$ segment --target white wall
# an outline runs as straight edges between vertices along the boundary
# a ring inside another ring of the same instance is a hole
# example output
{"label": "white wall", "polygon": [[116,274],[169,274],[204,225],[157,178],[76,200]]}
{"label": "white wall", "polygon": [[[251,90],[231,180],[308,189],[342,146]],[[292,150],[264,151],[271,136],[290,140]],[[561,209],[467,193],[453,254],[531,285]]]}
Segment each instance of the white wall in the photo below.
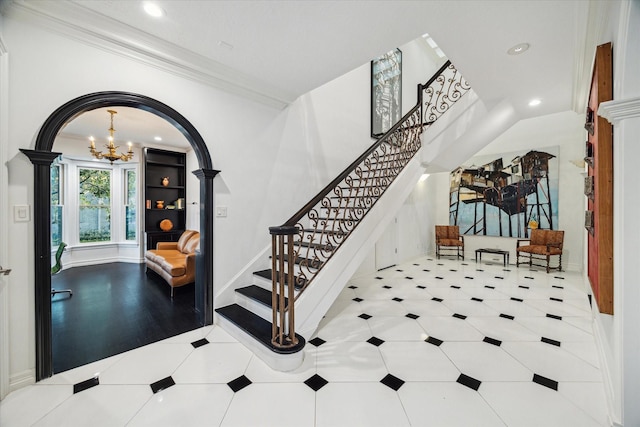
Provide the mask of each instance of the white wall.
{"label": "white wall", "polygon": [[[281,224],[367,147],[373,142],[369,136],[370,115],[369,110],[369,63],[302,97],[282,111],[238,97],[122,56],[99,49],[12,17],[5,16],[1,34],[10,55],[8,110],[2,112],[7,118],[7,164],[9,179],[8,205],[33,204],[33,169],[28,159],[19,152],[20,148],[33,149],[38,130],[49,115],[61,105],[79,96],[95,92],[113,90],[134,92],[154,98],[177,110],[190,121],[203,137],[212,157],[214,168],[222,171],[214,181],[215,205],[227,207],[228,217],[214,218],[214,291],[224,285],[269,243],[268,227]],[[35,364],[34,331],[33,223],[11,223],[7,240],[14,242],[7,262],[13,268],[9,306],[10,385],[14,388],[33,381]],[[405,55],[405,70],[412,70],[410,55]],[[188,202],[195,201],[196,195],[188,194]],[[406,84],[414,92],[416,82]],[[190,189],[198,188],[190,182]]]}

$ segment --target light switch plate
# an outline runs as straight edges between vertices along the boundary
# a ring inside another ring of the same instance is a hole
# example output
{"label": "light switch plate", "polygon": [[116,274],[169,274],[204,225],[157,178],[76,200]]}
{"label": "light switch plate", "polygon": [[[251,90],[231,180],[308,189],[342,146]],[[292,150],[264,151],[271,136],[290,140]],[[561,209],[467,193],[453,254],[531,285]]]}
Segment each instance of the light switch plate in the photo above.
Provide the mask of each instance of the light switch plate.
{"label": "light switch plate", "polygon": [[216,207],[216,217],[227,217],[227,207],[220,206],[222,207]]}
{"label": "light switch plate", "polygon": [[30,207],[29,205],[14,205],[14,222],[29,222],[31,218]]}

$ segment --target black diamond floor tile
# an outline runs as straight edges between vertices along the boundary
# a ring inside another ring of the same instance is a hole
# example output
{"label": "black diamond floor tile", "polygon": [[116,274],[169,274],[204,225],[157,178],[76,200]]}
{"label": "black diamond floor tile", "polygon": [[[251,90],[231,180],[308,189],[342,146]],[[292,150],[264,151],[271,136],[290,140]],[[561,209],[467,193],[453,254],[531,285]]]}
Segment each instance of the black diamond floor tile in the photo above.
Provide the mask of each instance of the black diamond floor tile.
{"label": "black diamond floor tile", "polygon": [[413,277],[408,276],[404,277],[409,280],[413,280]]}
{"label": "black diamond floor tile", "polygon": [[403,300],[403,299],[398,297],[394,297],[393,300],[394,301],[398,302],[402,302]]}
{"label": "black diamond floor tile", "polygon": [[383,344],[385,341],[374,336],[367,340],[367,342],[375,346],[379,346]]}
{"label": "black diamond floor tile", "polygon": [[560,298],[550,297],[550,300],[558,302],[563,302],[563,299]]}
{"label": "black diamond floor tile", "polygon": [[421,285],[417,285],[416,288],[422,289],[426,289],[426,286]]}
{"label": "black diamond floor tile", "polygon": [[427,269],[423,269],[424,272],[429,272],[431,271]]}
{"label": "black diamond floor tile", "polygon": [[503,280],[505,278],[501,276],[493,276],[497,279],[499,279]]}
{"label": "black diamond floor tile", "polygon": [[376,279],[381,280],[384,278],[382,277],[379,276],[375,277]]}
{"label": "black diamond floor tile", "polygon": [[525,279],[535,279],[533,277],[529,276],[524,276]]}
{"label": "black diamond floor tile", "polygon": [[561,346],[561,342],[559,341],[544,337],[542,337],[541,340],[541,342],[560,347]]}
{"label": "black diamond floor tile", "polygon": [[462,264],[461,262],[461,265],[466,266],[469,264],[463,262]]}
{"label": "black diamond floor tile", "polygon": [[556,391],[558,390],[558,382],[554,380],[545,377],[534,373],[533,380],[536,383],[549,388]]}
{"label": "black diamond floor tile", "polygon": [[363,313],[358,316],[358,317],[363,319],[366,320],[367,320],[372,317],[372,316],[365,313]]}
{"label": "black diamond floor tile", "polygon": [[487,337],[485,337],[482,341],[496,346],[501,346],[502,342],[502,341],[493,338]]}
{"label": "black diamond floor tile", "polygon": [[456,289],[460,289],[461,287],[457,285],[452,285],[449,287]]}
{"label": "black diamond floor tile", "polygon": [[530,289],[530,287],[528,286],[520,285],[517,287],[524,289]]}
{"label": "black diamond floor tile", "polygon": [[412,313],[408,313],[405,317],[413,319],[417,319],[421,316]]}
{"label": "black diamond floor tile", "polygon": [[472,389],[476,391],[478,390],[482,382],[472,377],[468,376],[464,374],[460,374],[460,375],[456,381],[457,382]]}
{"label": "black diamond floor tile", "polygon": [[394,376],[390,374],[387,374],[380,382],[385,385],[396,391],[400,389],[400,387],[406,382],[399,378]]}
{"label": "black diamond floor tile", "polygon": [[442,299],[437,297],[433,297],[432,300],[434,301],[441,302],[444,300]]}
{"label": "black diamond floor tile", "polygon": [[316,374],[313,375],[313,376],[303,382],[312,389],[317,392],[319,390],[327,384],[328,384],[328,381],[322,377]]}
{"label": "black diamond floor tile", "polygon": [[546,317],[558,320],[562,320],[562,316],[551,314],[547,313],[546,316]]}
{"label": "black diamond floor tile", "polygon": [[490,289],[495,289],[495,286],[487,285],[486,285],[483,287]]}
{"label": "black diamond floor tile", "polygon": [[198,340],[191,343],[191,344],[194,348],[198,348],[205,345],[211,343],[205,338]]}
{"label": "black diamond floor tile", "polygon": [[388,285],[383,285],[385,286],[381,286],[386,289],[391,289],[392,287]]}
{"label": "black diamond floor tile", "polygon": [[76,384],[74,384],[73,389],[73,393],[75,394],[86,390],[95,386],[99,385],[99,379],[97,375],[96,377],[94,377]]}
{"label": "black diamond floor tile", "polygon": [[476,297],[472,297],[471,299],[472,301],[483,302],[483,299],[481,299]]}
{"label": "black diamond floor tile", "polygon": [[521,302],[523,302],[523,299],[514,297],[509,298],[514,301]]}
{"label": "black diamond floor tile", "polygon": [[325,343],[326,343],[326,341],[318,337],[317,337],[310,340],[310,341],[308,342],[316,347],[318,347]]}
{"label": "black diamond floor tile", "polygon": [[430,336],[424,341],[426,342],[436,346],[440,346],[443,342],[442,340]]}
{"label": "black diamond floor tile", "polygon": [[150,386],[154,394],[159,392],[172,386],[176,384],[175,383],[172,377],[168,375],[168,377],[162,379],[151,384]]}
{"label": "black diamond floor tile", "polygon": [[248,386],[252,384],[252,382],[244,375],[242,375],[237,378],[233,380],[226,384],[235,392],[237,392]]}
{"label": "black diamond floor tile", "polygon": [[466,279],[474,279],[474,277],[469,276],[465,276]]}
{"label": "black diamond floor tile", "polygon": [[351,299],[356,302],[361,302],[364,300],[358,297],[355,298]]}
{"label": "black diamond floor tile", "polygon": [[397,272],[402,272],[405,270],[400,269],[396,269]]}
{"label": "black diamond floor tile", "polygon": [[457,270],[455,269],[450,269],[451,272],[457,272]]}
{"label": "black diamond floor tile", "polygon": [[554,276],[555,280],[556,279],[564,280],[566,278],[558,276]]}
{"label": "black diamond floor tile", "polygon": [[563,286],[556,285],[552,285],[553,288],[561,289],[565,289],[564,288]]}
{"label": "black diamond floor tile", "polygon": [[484,272],[483,271],[485,270],[481,269],[476,269],[476,271]]}
{"label": "black diamond floor tile", "polygon": [[443,277],[437,276],[436,275],[435,279],[443,280]]}
{"label": "black diamond floor tile", "polygon": [[515,318],[514,316],[506,314],[501,313],[499,317],[511,320],[514,320]]}
{"label": "black diamond floor tile", "polygon": [[348,287],[351,289],[356,289],[359,287],[352,285]]}
{"label": "black diamond floor tile", "polygon": [[467,316],[461,314],[455,313],[454,312],[453,317],[464,320],[465,318],[466,320]]}

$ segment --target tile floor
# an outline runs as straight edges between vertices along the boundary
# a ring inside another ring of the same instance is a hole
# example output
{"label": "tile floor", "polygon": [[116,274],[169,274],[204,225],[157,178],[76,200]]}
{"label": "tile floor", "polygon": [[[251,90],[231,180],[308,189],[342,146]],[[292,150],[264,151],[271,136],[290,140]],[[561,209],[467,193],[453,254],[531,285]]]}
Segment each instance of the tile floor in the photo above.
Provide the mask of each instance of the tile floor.
{"label": "tile floor", "polygon": [[216,325],[203,328],[59,374],[32,386],[13,392],[0,403],[0,425],[5,426],[297,426],[386,426],[488,426],[583,427],[607,425],[602,378],[592,332],[589,299],[580,274],[571,272],[549,273],[488,262],[480,264],[426,257],[364,277],[354,279],[348,284],[305,349],[305,363],[293,373],[274,372]]}

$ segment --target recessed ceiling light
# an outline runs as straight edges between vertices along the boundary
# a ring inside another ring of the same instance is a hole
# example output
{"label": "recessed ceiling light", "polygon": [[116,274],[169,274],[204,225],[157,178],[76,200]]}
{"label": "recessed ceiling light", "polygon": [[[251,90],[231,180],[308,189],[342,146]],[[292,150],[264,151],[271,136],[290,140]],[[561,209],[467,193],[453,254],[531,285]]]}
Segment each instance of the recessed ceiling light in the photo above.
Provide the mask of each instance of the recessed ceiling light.
{"label": "recessed ceiling light", "polygon": [[143,7],[146,13],[151,16],[157,18],[161,17],[165,15],[165,12],[161,7],[154,3],[150,2],[144,2]]}
{"label": "recessed ceiling light", "polygon": [[527,43],[520,43],[508,49],[507,54],[512,55],[518,55],[523,53],[529,49],[530,45]]}
{"label": "recessed ceiling light", "polygon": [[155,136],[154,139],[156,141],[162,141],[162,138],[159,136]]}
{"label": "recessed ceiling light", "polygon": [[528,105],[534,107],[532,106],[537,106],[541,104],[541,100],[539,99],[532,99],[529,103]]}

